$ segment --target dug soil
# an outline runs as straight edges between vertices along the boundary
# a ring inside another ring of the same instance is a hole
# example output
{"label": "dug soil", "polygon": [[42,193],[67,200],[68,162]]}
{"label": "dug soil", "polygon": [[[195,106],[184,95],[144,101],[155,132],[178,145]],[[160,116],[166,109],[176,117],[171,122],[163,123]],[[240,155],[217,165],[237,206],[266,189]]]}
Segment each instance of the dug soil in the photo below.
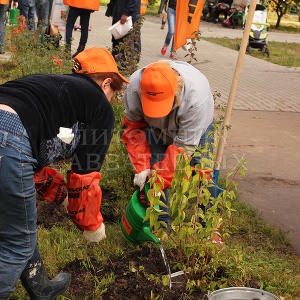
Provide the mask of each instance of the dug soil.
{"label": "dug soil", "polygon": [[[203,294],[197,292],[191,295],[187,295],[184,290],[185,283],[184,276],[178,277],[172,279],[173,285],[171,290],[163,285],[161,281],[162,276],[167,274],[159,249],[154,247],[149,247],[144,244],[140,249],[130,253],[127,253],[123,256],[109,259],[105,265],[99,264],[96,260],[91,258],[89,261],[75,260],[65,266],[64,271],[69,272],[72,277],[72,281],[68,291],[70,295],[71,299],[101,299],[105,300],[116,299],[151,299],[151,293],[154,300],[156,295],[164,299],[202,299]],[[95,277],[97,282],[107,278],[111,278],[111,282],[107,285],[106,289],[102,287],[103,292],[101,296],[94,294],[95,290]],[[169,251],[166,256],[173,257]]]}

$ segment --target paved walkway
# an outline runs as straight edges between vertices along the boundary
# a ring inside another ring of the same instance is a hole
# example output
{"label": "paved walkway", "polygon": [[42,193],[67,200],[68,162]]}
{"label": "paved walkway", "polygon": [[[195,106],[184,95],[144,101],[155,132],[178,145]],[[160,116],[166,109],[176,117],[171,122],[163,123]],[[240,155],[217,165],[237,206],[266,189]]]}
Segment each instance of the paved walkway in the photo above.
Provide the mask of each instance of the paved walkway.
{"label": "paved walkway", "polygon": [[[300,254],[300,161],[300,137],[299,133],[300,123],[300,68],[289,68],[276,65],[247,55],[245,60],[236,100],[235,109],[232,116],[232,129],[229,134],[228,143],[225,148],[222,169],[227,169],[234,165],[236,159],[244,155],[248,162],[248,173],[246,178],[240,181],[241,198],[251,204],[266,220],[287,232],[291,242]],[[210,82],[212,90],[221,92],[223,101],[227,101],[237,57],[237,52],[206,41],[201,41],[198,46],[197,61],[194,65],[206,75]],[[160,31],[159,18],[147,17],[142,30],[142,55],[140,66],[144,66],[152,62],[163,58],[160,53],[160,49],[163,43],[166,31]],[[92,30],[89,36],[88,46],[98,46],[111,47],[110,34],[107,30],[111,23],[111,19],[104,17],[104,9],[101,8],[100,12],[93,13],[91,19]],[[203,35],[211,34],[215,36],[222,33],[238,33],[238,31],[225,29],[211,24],[201,23]],[[299,39],[299,35],[283,34],[273,35],[271,32],[270,37],[288,39],[292,38]],[[75,40],[73,44],[73,49],[77,48],[79,33],[74,31]],[[183,59],[186,53],[179,49],[177,59]]]}

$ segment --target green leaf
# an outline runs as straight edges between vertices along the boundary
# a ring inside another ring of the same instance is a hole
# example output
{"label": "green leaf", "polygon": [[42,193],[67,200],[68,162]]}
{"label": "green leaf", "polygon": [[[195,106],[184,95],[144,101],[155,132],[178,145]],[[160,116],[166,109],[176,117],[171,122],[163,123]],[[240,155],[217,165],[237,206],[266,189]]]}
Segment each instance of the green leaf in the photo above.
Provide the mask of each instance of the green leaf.
{"label": "green leaf", "polygon": [[155,227],[157,226],[157,222],[158,216],[152,213],[150,213],[150,227],[153,228],[151,227]]}
{"label": "green leaf", "polygon": [[168,227],[167,223],[163,221],[160,221],[160,225],[167,229]]}
{"label": "green leaf", "polygon": [[161,186],[161,184],[155,183],[154,186],[154,190],[156,194],[160,193],[162,191]]}
{"label": "green leaf", "polygon": [[153,189],[149,189],[147,193],[147,197],[149,200],[151,204],[153,200]]}
{"label": "green leaf", "polygon": [[229,211],[231,208],[231,202],[230,201],[226,201],[225,204],[226,207]]}
{"label": "green leaf", "polygon": [[182,193],[185,194],[188,190],[190,185],[189,181],[188,181],[185,179],[183,179],[182,184]]}
{"label": "green leaf", "polygon": [[163,201],[159,201],[159,206],[161,207],[168,208],[168,207]]}
{"label": "green leaf", "polygon": [[147,207],[146,212],[144,219],[144,222],[149,220],[150,218],[150,208],[148,208]]}
{"label": "green leaf", "polygon": [[165,285],[165,287],[169,285],[169,277],[167,275],[163,275],[162,278],[162,283],[164,287]]}
{"label": "green leaf", "polygon": [[188,200],[188,198],[184,195],[182,198],[181,204],[180,207],[181,210],[184,210],[187,204]]}

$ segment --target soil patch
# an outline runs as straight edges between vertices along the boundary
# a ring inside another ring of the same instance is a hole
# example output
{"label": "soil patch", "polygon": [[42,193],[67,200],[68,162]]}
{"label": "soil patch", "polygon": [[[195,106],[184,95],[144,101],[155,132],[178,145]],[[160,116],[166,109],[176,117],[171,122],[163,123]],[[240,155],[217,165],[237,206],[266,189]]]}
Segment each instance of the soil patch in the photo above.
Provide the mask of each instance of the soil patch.
{"label": "soil patch", "polygon": [[63,206],[58,206],[54,203],[50,203],[46,201],[45,201],[39,196],[37,196],[37,224],[47,229],[51,229],[54,226],[62,226],[68,224],[69,218],[69,217]]}
{"label": "soil patch", "polygon": [[[64,267],[64,271],[71,273],[72,279],[68,292],[77,299],[96,299],[97,295],[94,294],[95,288],[95,277],[97,277],[96,281],[100,283],[103,278],[112,278],[110,284],[107,285],[106,289],[102,287],[103,292],[101,298],[102,300],[121,299],[150,299],[152,294],[154,297],[159,295],[165,299],[201,299],[202,296],[199,292],[192,295],[187,295],[184,290],[185,284],[183,275],[172,280],[173,284],[172,290],[162,285],[161,279],[163,275],[166,275],[166,270],[161,257],[159,249],[143,246],[140,250],[128,253],[121,257],[116,257],[108,260],[105,265],[98,263],[95,259],[91,258],[88,262],[80,260],[75,260]],[[173,256],[169,252],[168,257]]]}
{"label": "soil patch", "polygon": [[117,197],[113,190],[106,188],[101,188],[102,190],[101,212],[105,223],[119,223],[121,218],[121,211],[119,207],[119,205],[117,205]]}
{"label": "soil patch", "polygon": [[[70,219],[67,213],[62,205],[58,206],[56,204],[45,201],[37,194],[37,224],[47,229],[51,229],[54,226],[65,226],[69,224]],[[114,208],[116,201],[116,197],[112,190],[103,188],[102,191],[102,202],[101,211],[105,221],[105,223],[112,223],[119,222],[121,216],[119,211]]]}

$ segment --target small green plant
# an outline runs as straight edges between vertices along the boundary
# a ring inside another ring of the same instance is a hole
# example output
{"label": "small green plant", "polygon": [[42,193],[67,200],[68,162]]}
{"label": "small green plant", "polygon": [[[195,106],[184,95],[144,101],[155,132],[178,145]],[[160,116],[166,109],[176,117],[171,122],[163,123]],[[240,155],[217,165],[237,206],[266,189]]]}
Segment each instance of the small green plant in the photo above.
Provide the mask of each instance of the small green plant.
{"label": "small green plant", "polygon": [[[224,190],[217,195],[215,195],[217,188],[211,177],[214,164],[213,146],[207,144],[203,147],[199,146],[194,149],[189,149],[189,152],[183,151],[177,158],[177,163],[171,187],[168,192],[169,198],[169,206],[171,221],[171,231],[170,238],[171,244],[177,254],[178,261],[174,267],[183,271],[187,282],[187,288],[191,290],[196,288],[204,292],[210,289],[214,289],[218,286],[222,286],[222,282],[214,279],[216,273],[218,269],[218,256],[221,251],[220,244],[214,242],[221,236],[225,239],[229,234],[229,228],[222,226],[224,218],[229,219],[233,210],[232,203],[236,198],[234,190],[235,186],[234,179],[236,175],[244,173],[245,167],[245,161],[241,160],[235,170],[227,174],[224,183]],[[146,218],[150,220],[150,226],[161,236],[166,227],[165,223],[158,220],[159,215],[165,213],[160,209],[166,206],[161,197],[165,199],[165,195],[161,188],[162,180],[155,171],[149,181],[151,187],[148,192],[148,198],[151,206],[147,209]],[[191,167],[191,155],[198,162]]]}

